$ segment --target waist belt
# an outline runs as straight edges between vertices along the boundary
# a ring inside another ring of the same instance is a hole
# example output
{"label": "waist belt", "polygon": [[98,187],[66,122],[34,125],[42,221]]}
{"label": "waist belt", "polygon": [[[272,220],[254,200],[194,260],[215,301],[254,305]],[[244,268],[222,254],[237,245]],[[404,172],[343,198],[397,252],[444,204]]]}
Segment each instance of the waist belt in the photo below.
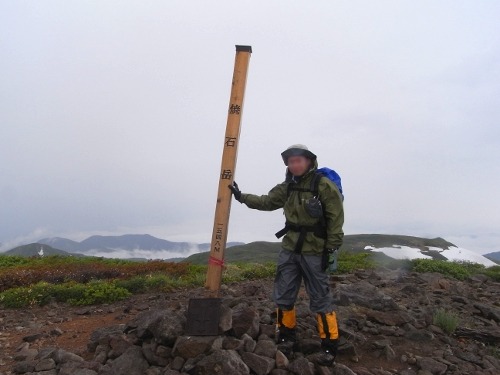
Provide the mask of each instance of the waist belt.
{"label": "waist belt", "polygon": [[326,239],[327,235],[325,226],[320,223],[311,226],[307,226],[297,225],[289,222],[285,222],[285,227],[276,233],[275,235],[278,239],[282,237],[289,231],[299,232],[299,236],[294,250],[295,253],[301,253],[304,241],[307,233],[310,232],[314,233],[314,235],[320,238]]}

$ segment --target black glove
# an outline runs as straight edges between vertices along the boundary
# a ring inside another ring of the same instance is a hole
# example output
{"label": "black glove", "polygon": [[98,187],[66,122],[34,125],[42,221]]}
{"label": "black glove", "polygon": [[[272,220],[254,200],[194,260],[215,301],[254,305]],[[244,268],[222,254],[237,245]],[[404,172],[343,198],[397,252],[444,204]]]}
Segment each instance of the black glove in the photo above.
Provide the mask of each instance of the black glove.
{"label": "black glove", "polygon": [[338,249],[339,248],[330,248],[328,249],[324,249],[322,255],[322,257],[321,268],[323,272],[326,271],[329,266],[333,263],[334,259],[332,256]]}
{"label": "black glove", "polygon": [[232,192],[235,198],[238,202],[242,203],[241,198],[242,194],[236,182],[233,182],[233,185],[228,185],[228,187]]}

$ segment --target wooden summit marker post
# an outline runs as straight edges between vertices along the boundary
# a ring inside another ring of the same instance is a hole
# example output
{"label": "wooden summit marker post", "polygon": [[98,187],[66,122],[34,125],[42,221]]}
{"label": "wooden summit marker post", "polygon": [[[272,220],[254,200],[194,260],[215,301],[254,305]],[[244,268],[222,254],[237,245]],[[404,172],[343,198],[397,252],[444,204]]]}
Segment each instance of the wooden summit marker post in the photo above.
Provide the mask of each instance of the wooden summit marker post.
{"label": "wooden summit marker post", "polygon": [[217,297],[221,285],[222,269],[224,262],[224,253],[226,246],[232,194],[228,186],[232,184],[234,179],[241,122],[241,118],[243,110],[244,95],[249,61],[252,50],[251,46],[243,46],[237,45],[234,70],[228,112],[228,116],[224,141],[218,191],[213,229],[206,282],[205,286],[209,289],[211,297]]}

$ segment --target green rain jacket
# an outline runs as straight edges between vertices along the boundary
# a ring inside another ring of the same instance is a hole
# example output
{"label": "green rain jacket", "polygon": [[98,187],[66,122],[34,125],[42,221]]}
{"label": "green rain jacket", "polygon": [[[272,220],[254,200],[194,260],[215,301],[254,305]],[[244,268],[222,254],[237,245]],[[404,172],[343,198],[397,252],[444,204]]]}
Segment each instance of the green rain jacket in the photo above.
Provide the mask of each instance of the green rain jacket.
{"label": "green rain jacket", "polygon": [[[282,208],[287,222],[300,226],[313,226],[319,224],[320,220],[312,217],[305,211],[305,200],[313,197],[313,193],[308,191],[298,191],[292,190],[287,199],[288,184],[295,184],[299,188],[310,189],[312,180],[318,166],[316,161],[314,167],[296,181],[287,170],[287,179],[270,190],[267,195],[242,194],[241,201],[250,208],[265,211],[271,211]],[[323,207],[324,217],[326,225],[326,239],[317,236],[312,232],[307,232],[301,253],[320,255],[324,249],[338,248],[342,245],[344,232],[342,228],[344,220],[344,215],[342,197],[336,185],[328,178],[322,177],[318,187],[318,197]],[[285,250],[294,251],[300,232],[289,230],[282,240],[282,246]]]}

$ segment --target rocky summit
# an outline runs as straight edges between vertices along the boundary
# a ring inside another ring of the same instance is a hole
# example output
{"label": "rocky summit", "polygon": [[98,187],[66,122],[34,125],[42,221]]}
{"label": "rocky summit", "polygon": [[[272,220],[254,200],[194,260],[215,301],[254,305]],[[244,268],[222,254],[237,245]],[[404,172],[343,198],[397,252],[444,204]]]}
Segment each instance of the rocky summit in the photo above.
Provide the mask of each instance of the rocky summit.
{"label": "rocky summit", "polygon": [[484,276],[475,276],[461,282],[436,273],[416,273],[399,270],[359,271],[353,274],[332,276],[331,281],[336,303],[341,337],[336,363],[329,367],[319,366],[314,359],[321,345],[317,335],[315,316],[309,311],[307,295],[301,290],[297,303],[298,339],[292,353],[287,356],[278,349],[274,341],[275,329],[274,305],[271,300],[272,280],[249,281],[222,287],[219,332],[213,336],[191,336],[186,334],[187,305],[190,298],[203,297],[205,292],[202,288],[157,295],[142,295],[111,305],[77,308],[54,304],[23,311],[5,310],[0,312],[2,327],[0,334],[0,374],[51,375],[174,375],[242,374],[273,375],[298,374],[387,375],[500,374],[500,284]]}

